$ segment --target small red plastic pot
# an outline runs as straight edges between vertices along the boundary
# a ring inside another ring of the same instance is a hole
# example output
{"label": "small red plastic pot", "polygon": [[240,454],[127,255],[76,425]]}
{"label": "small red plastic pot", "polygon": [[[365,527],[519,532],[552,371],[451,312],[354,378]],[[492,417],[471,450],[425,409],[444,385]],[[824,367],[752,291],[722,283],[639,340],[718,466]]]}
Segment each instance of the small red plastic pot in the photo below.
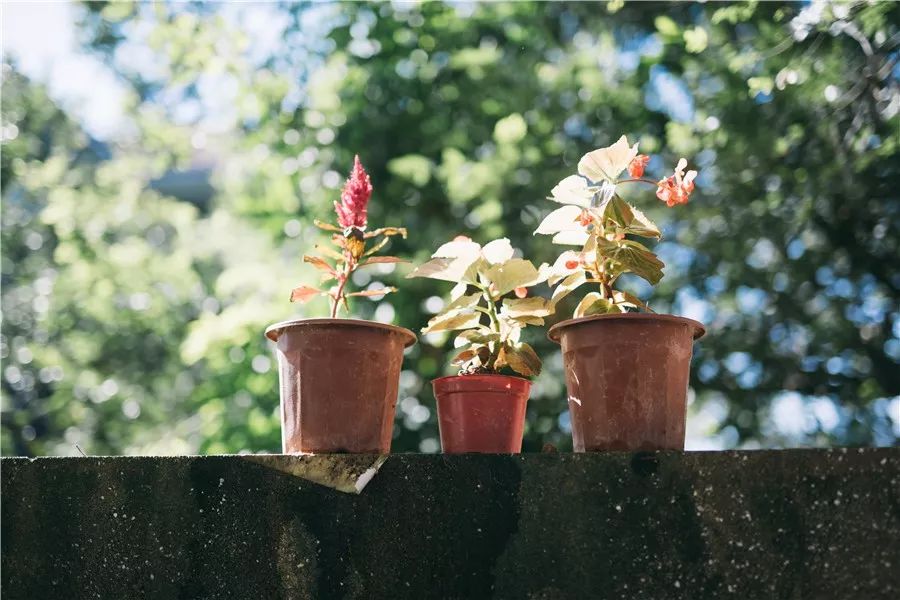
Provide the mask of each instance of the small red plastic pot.
{"label": "small red plastic pot", "polygon": [[496,374],[454,375],[435,379],[432,383],[437,404],[438,418],[442,450],[446,453],[519,453],[521,449],[527,402],[532,382],[522,378]]}

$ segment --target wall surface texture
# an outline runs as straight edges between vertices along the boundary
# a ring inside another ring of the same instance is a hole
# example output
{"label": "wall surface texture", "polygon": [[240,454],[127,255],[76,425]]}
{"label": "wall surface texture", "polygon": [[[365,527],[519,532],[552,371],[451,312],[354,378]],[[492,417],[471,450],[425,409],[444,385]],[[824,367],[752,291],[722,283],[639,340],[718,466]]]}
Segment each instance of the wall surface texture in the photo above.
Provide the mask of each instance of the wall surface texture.
{"label": "wall surface texture", "polygon": [[527,598],[862,598],[900,598],[900,449],[840,449],[703,453],[484,455],[393,455],[384,460],[363,456],[174,457],[2,459],[2,591],[4,600],[27,598]]}

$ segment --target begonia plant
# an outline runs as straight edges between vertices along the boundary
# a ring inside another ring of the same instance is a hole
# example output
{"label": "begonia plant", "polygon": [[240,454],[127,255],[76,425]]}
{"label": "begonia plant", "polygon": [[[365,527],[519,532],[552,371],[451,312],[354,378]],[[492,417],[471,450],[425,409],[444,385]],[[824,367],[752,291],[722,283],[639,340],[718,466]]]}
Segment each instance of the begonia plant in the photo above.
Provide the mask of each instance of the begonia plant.
{"label": "begonia plant", "polygon": [[314,220],[314,224],[321,229],[332,233],[331,242],[338,250],[319,245],[314,246],[323,256],[304,255],[303,260],[323,272],[322,283],[333,281],[333,285],[327,289],[302,285],[292,289],[290,300],[304,303],[320,296],[328,296],[331,304],[330,317],[335,318],[341,305],[349,313],[348,298],[380,296],[395,291],[394,287],[348,292],[347,285],[354,271],[362,267],[377,264],[407,262],[394,256],[373,256],[389,242],[391,236],[407,237],[407,229],[398,227],[383,227],[367,232],[367,208],[373,189],[370,179],[359,159],[355,155],[353,169],[342,190],[340,202],[334,201],[337,225]]}
{"label": "begonia plant", "polygon": [[578,163],[578,174],[565,177],[552,191],[549,199],[564,205],[552,211],[542,222],[534,234],[551,234],[556,244],[581,246],[580,251],[564,251],[553,265],[549,283],[556,286],[550,303],[551,307],[569,293],[585,283],[597,285],[596,290],[586,294],[575,308],[574,317],[639,310],[653,312],[645,303],[631,293],[614,288],[621,275],[631,272],[655,286],[663,276],[664,263],[646,246],[635,238],[661,238],[660,229],[639,210],[621,198],[618,193],[619,186],[634,184],[648,184],[656,187],[656,197],[670,207],[687,203],[698,171],[685,171],[688,162],[683,158],[678,162],[673,174],[658,181],[643,177],[649,157],[638,153],[638,144],[630,146],[624,135],[615,144],[586,153]]}
{"label": "begonia plant", "polygon": [[450,302],[421,330],[424,334],[445,331],[463,331],[456,337],[454,345],[458,350],[452,364],[460,366],[460,375],[497,373],[505,366],[524,376],[538,375],[541,369],[541,361],[530,345],[520,340],[521,330],[528,325],[542,325],[547,314],[546,303],[541,297],[528,297],[528,288],[546,281],[551,271],[546,263],[537,268],[528,260],[513,257],[514,251],[508,239],[499,239],[482,246],[466,237],[460,236],[438,248],[431,260],[416,268],[408,277],[424,277],[457,283],[450,293]]}

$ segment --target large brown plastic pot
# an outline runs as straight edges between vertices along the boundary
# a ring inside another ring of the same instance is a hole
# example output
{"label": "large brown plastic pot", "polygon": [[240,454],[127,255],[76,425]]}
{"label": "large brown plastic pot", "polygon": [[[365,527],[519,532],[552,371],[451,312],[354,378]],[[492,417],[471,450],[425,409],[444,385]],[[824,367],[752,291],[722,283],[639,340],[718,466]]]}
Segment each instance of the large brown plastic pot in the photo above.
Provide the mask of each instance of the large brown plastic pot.
{"label": "large brown plastic pot", "polygon": [[495,374],[474,374],[443,377],[433,380],[432,384],[437,404],[439,429],[443,453],[519,453],[521,449],[526,408],[531,386],[530,381],[517,377]]}
{"label": "large brown plastic pot", "polygon": [[265,336],[276,342],[279,368],[283,452],[287,454],[306,453],[389,453],[404,348],[416,343],[416,335],[404,328],[364,320],[323,318],[294,320],[274,324],[267,328]]}
{"label": "large brown plastic pot", "polygon": [[564,321],[552,326],[548,333],[550,339],[561,344],[571,421],[574,450],[578,452],[610,450],[684,450],[686,402],[693,342],[705,333],[704,325],[689,319],[668,315],[626,313],[611,315],[597,315]]}

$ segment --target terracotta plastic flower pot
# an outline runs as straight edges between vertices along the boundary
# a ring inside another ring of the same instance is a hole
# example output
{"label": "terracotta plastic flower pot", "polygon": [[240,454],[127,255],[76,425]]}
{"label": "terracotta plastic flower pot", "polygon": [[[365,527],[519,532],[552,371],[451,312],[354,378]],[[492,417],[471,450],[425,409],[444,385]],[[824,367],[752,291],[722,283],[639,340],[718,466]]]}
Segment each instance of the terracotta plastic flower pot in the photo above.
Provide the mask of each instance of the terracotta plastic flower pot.
{"label": "terracotta plastic flower pot", "polygon": [[686,403],[693,341],[705,334],[704,325],[689,319],[667,315],[627,313],[612,315],[597,315],[564,321],[553,326],[548,333],[549,339],[561,343],[571,421],[574,448],[575,452],[612,450],[684,450]]}
{"label": "terracotta plastic flower pot", "polygon": [[519,453],[521,448],[527,401],[530,393],[531,382],[522,378],[495,374],[446,376],[432,381],[437,404],[439,428],[443,453]]}
{"label": "terracotta plastic flower pot", "polygon": [[266,330],[267,337],[276,342],[279,368],[283,453],[389,453],[404,348],[414,344],[417,339],[411,330],[359,319],[295,319],[272,325]]}

